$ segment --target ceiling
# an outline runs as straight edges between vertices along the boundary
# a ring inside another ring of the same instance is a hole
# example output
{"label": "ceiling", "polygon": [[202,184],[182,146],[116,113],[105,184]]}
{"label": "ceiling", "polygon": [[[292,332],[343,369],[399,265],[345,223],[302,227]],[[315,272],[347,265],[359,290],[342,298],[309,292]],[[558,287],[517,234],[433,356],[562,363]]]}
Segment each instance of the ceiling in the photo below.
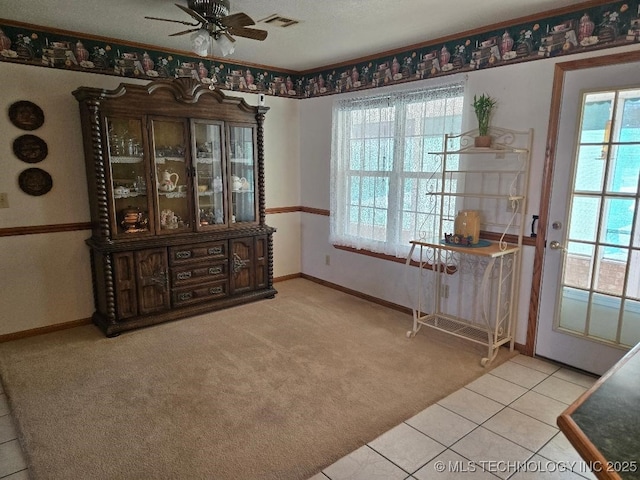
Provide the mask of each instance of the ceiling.
{"label": "ceiling", "polygon": [[[303,71],[426,42],[450,35],[505,21],[584,3],[580,0],[459,0],[452,1],[430,0],[261,0],[231,0],[231,13],[244,12],[257,21],[256,27],[269,31],[269,37],[263,42],[237,37],[236,49],[231,58],[237,62],[259,64],[287,70]],[[47,27],[73,31],[170,49],[186,51],[190,49],[189,35],[173,37],[167,35],[189,28],[179,24],[148,20],[143,17],[151,16],[188,21],[192,18],[176,7],[175,2],[186,6],[186,0],[83,0],[77,3],[66,0],[1,0],[0,17]],[[275,14],[301,22],[289,27],[261,24],[259,21]]]}

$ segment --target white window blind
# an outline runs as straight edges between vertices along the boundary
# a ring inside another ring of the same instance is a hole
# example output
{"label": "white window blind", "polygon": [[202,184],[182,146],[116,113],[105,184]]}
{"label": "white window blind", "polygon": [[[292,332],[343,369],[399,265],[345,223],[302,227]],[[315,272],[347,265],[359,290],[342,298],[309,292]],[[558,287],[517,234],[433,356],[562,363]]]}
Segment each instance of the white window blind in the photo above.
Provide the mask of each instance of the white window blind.
{"label": "white window blind", "polygon": [[436,225],[433,210],[427,208],[426,194],[437,177],[433,175],[436,165],[433,156],[428,153],[443,150],[444,133],[459,133],[461,129],[464,94],[464,81],[427,89],[399,92],[379,96],[345,99],[335,102],[333,110],[332,153],[331,164],[331,219],[330,240],[333,244],[376,252],[404,258],[409,252],[409,241],[425,235],[424,229]]}

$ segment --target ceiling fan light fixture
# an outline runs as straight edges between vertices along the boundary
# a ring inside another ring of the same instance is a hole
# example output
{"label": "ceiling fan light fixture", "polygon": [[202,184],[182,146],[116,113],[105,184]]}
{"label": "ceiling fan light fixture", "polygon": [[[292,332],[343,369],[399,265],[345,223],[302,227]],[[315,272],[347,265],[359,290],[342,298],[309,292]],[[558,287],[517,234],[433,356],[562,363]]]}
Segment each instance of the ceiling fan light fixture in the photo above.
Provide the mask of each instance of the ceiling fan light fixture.
{"label": "ceiling fan light fixture", "polygon": [[209,32],[205,29],[201,29],[191,35],[191,42],[193,51],[198,55],[204,57],[208,56],[211,43],[211,38]]}
{"label": "ceiling fan light fixture", "polygon": [[222,53],[223,57],[225,57],[234,53],[235,47],[234,43],[225,35],[221,35],[215,40],[216,44]]}
{"label": "ceiling fan light fixture", "polygon": [[188,7],[175,3],[177,7],[191,17],[196,23],[179,20],[145,16],[149,19],[183,24],[193,28],[170,34],[170,36],[177,36],[192,34],[190,38],[192,51],[203,58],[212,54],[214,47],[225,57],[234,53],[234,35],[260,41],[265,40],[268,34],[266,30],[255,29],[246,27],[255,25],[255,21],[245,13],[241,12],[229,15],[230,4],[228,0],[188,0]]}

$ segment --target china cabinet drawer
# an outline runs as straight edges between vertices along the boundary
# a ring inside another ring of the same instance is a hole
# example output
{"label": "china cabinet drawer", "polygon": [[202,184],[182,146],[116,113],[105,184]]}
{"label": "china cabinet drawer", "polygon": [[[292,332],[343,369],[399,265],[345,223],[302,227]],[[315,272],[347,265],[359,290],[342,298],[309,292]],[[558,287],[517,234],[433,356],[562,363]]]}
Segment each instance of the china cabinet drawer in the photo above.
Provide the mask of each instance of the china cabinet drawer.
{"label": "china cabinet drawer", "polygon": [[180,288],[172,290],[172,304],[175,306],[181,306],[204,302],[217,299],[228,295],[228,282],[224,280],[218,282],[197,286]]}
{"label": "china cabinet drawer", "polygon": [[219,259],[221,260],[227,258],[228,254],[226,241],[222,241],[218,242],[206,243],[201,244],[170,247],[169,252],[169,256],[171,265],[176,265],[203,261],[209,259],[214,260]]}
{"label": "china cabinet drawer", "polygon": [[171,271],[172,286],[175,287],[197,283],[209,282],[219,280],[226,279],[228,275],[228,261],[219,262],[174,268]]}

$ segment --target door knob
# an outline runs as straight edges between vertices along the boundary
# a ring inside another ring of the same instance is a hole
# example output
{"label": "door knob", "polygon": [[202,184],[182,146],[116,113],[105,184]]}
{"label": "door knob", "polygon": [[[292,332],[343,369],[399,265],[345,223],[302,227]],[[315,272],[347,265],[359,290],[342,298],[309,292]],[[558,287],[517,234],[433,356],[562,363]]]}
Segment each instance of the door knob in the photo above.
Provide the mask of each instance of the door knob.
{"label": "door knob", "polygon": [[557,241],[551,241],[549,245],[551,249],[556,250],[564,250],[564,247]]}

